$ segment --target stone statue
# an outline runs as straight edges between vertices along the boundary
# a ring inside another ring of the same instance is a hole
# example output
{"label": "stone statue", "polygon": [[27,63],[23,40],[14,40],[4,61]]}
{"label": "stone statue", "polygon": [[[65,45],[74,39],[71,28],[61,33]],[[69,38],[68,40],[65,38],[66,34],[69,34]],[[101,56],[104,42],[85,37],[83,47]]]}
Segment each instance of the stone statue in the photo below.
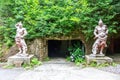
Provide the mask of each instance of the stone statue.
{"label": "stone statue", "polygon": [[16,31],[15,41],[17,46],[19,50],[19,52],[15,55],[20,56],[27,56],[29,54],[26,54],[27,48],[27,46],[25,42],[24,38],[27,34],[27,32],[25,28],[23,28],[22,22],[18,22],[15,26],[17,30]]}
{"label": "stone statue", "polygon": [[104,25],[101,19],[100,19],[98,23],[98,27],[97,25],[94,31],[94,35],[95,35],[94,39],[96,39],[96,40],[93,45],[92,50],[92,54],[95,55],[98,53],[101,55],[105,55],[103,54],[103,50],[106,46],[107,47],[106,41],[107,39],[108,30],[106,25]]}

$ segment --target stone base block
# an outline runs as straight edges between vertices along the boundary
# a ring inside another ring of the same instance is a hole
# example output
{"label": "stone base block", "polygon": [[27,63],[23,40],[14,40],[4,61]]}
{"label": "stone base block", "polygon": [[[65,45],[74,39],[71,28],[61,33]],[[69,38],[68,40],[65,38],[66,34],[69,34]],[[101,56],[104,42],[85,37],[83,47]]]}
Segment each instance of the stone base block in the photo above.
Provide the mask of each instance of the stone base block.
{"label": "stone base block", "polygon": [[87,64],[91,64],[89,63],[93,61],[97,62],[97,64],[108,63],[110,63],[110,65],[113,61],[113,59],[109,57],[105,56],[97,56],[85,55],[85,58],[87,62]]}
{"label": "stone base block", "polygon": [[25,57],[14,55],[15,56],[10,56],[8,59],[7,63],[9,64],[7,65],[12,65],[21,66],[22,63],[30,64],[30,61],[33,56],[34,55],[30,55]]}
{"label": "stone base block", "polygon": [[23,62],[24,61],[14,61],[15,68],[16,67],[21,67]]}

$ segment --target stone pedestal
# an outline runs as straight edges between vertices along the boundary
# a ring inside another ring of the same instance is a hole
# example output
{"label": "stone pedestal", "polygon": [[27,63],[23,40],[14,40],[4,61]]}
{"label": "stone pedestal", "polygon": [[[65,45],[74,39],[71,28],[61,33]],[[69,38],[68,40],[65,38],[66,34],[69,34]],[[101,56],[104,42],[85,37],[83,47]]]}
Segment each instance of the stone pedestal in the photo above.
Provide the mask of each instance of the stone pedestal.
{"label": "stone pedestal", "polygon": [[14,63],[12,63],[16,66],[14,67],[21,67],[21,66],[23,62],[24,61],[14,61]]}
{"label": "stone pedestal", "polygon": [[14,65],[18,67],[20,67],[22,63],[30,64],[30,59],[34,56],[32,55],[26,56],[26,57],[14,55],[15,56],[10,56],[8,59],[8,63],[7,61],[8,65]]}
{"label": "stone pedestal", "polygon": [[89,63],[93,61],[97,62],[97,64],[107,63],[111,64],[113,61],[113,59],[109,57],[105,56],[97,56],[85,55],[85,58],[87,62],[87,64],[91,64]]}

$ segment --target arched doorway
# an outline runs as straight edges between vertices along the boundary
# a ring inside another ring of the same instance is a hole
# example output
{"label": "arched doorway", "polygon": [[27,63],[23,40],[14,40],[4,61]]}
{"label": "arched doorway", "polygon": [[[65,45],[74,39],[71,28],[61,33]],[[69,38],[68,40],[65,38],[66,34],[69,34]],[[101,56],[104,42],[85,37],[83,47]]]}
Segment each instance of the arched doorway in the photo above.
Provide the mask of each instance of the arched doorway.
{"label": "arched doorway", "polygon": [[48,40],[48,57],[64,57],[64,58],[70,55],[70,52],[67,50],[71,47],[69,46],[73,46],[76,45],[80,47],[85,54],[85,50],[84,45],[82,42],[83,41],[77,40]]}

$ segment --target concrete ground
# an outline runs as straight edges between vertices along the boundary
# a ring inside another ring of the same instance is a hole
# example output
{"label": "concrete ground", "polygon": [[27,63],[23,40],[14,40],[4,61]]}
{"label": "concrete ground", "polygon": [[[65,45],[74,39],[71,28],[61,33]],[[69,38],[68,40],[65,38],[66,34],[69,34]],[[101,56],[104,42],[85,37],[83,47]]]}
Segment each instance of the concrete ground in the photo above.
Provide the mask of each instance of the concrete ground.
{"label": "concrete ground", "polygon": [[18,68],[10,69],[6,69],[0,68],[0,80],[13,80],[18,76],[24,72],[26,71],[22,68]]}
{"label": "concrete ground", "polygon": [[45,62],[40,66],[36,67],[34,70],[30,70],[26,71],[25,70],[21,68],[11,69],[0,69],[0,80],[120,80],[120,75],[116,74],[103,71],[93,68],[89,67],[87,68],[83,68],[75,66],[74,64],[70,62],[66,62],[65,59],[58,58],[56,59],[52,59],[51,61]]}

